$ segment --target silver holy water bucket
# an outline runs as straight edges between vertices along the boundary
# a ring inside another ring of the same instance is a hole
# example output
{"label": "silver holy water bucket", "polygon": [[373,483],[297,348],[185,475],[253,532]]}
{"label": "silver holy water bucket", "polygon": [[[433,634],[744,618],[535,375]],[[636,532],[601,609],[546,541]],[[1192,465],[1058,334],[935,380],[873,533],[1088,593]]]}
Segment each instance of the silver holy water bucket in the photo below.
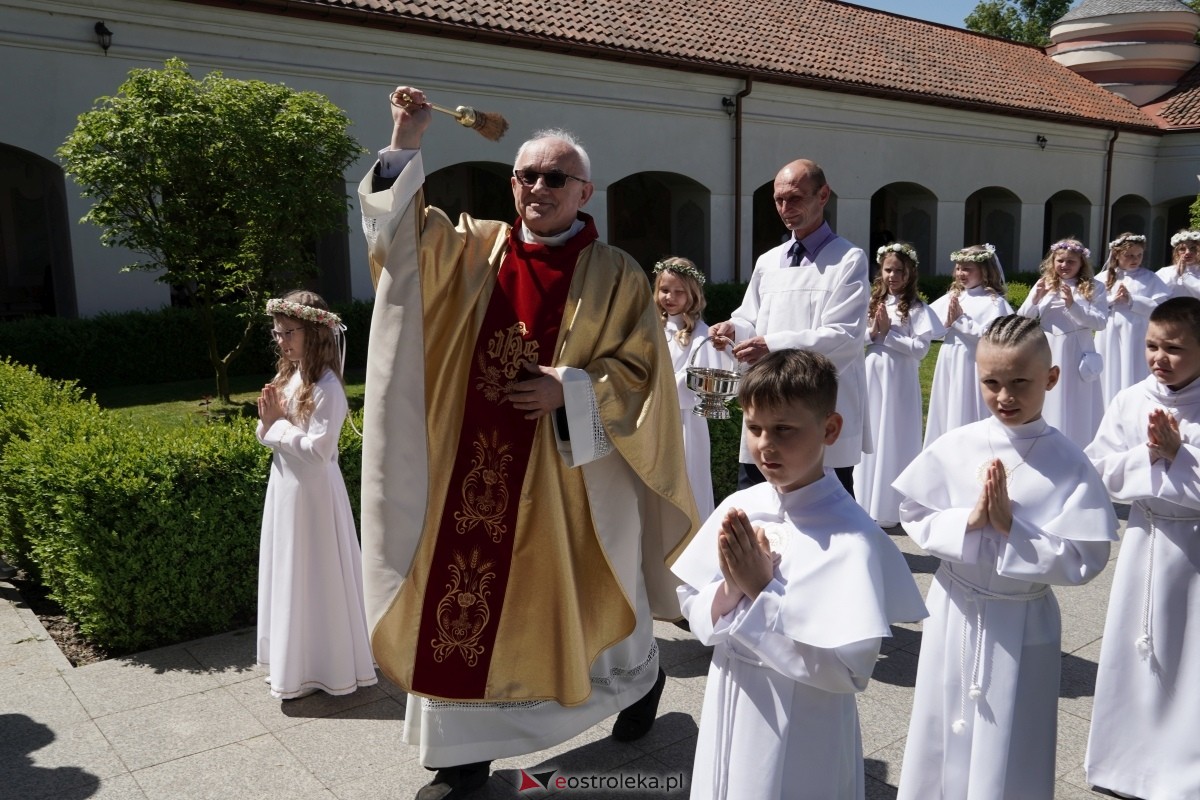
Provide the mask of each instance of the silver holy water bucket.
{"label": "silver holy water bucket", "polygon": [[727,404],[728,400],[736,396],[742,375],[742,371],[738,362],[734,358],[735,368],[731,370],[709,367],[694,367],[696,357],[705,342],[710,342],[713,337],[705,337],[692,354],[686,373],[686,386],[697,394],[697,402],[691,413],[710,419],[729,419],[730,413]]}

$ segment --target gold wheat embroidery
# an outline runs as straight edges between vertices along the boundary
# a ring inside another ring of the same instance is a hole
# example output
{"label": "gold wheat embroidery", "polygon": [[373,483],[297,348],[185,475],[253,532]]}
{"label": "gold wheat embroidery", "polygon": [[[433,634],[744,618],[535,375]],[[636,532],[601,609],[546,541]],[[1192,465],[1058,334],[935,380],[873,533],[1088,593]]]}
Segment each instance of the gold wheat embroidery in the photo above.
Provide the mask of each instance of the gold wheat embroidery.
{"label": "gold wheat embroidery", "polygon": [[480,641],[491,617],[488,599],[491,593],[490,584],[496,573],[491,570],[494,561],[482,560],[479,548],[473,548],[468,559],[458,552],[453,553],[453,562],[449,567],[452,576],[447,586],[447,593],[439,603],[437,609],[437,636],[431,642],[434,660],[440,663],[455,653],[459,654],[468,666],[475,667],[485,648]]}
{"label": "gold wheat embroidery", "polygon": [[493,542],[500,542],[507,529],[503,522],[509,504],[508,469],[512,460],[511,443],[499,441],[499,431],[493,431],[490,439],[481,432],[473,443],[474,455],[471,462],[471,468],[464,480],[461,489],[462,511],[455,511],[456,531],[460,534],[466,534],[481,524]]}

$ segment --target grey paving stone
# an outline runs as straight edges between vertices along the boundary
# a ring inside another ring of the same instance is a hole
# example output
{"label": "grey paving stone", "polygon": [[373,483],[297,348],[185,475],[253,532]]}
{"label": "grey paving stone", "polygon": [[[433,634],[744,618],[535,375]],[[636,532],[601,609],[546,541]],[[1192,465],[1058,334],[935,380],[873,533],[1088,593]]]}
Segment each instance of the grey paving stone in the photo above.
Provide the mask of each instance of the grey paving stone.
{"label": "grey paving stone", "polygon": [[864,693],[858,696],[857,701],[862,739],[863,753],[871,753],[881,750],[898,741],[903,740],[907,733],[909,713],[903,712],[890,702],[884,700],[872,694]]}
{"label": "grey paving stone", "polygon": [[5,683],[5,689],[0,694],[0,739],[2,737],[4,715],[21,714],[53,729],[60,725],[67,725],[89,721],[91,716],[75,696],[60,673],[52,669],[29,675],[22,680]]}
{"label": "grey paving stone", "polygon": [[[335,783],[329,787],[333,795],[340,800],[410,800],[420,788],[432,780],[434,773],[422,767],[416,759],[416,748],[410,748],[402,761],[343,782]],[[493,775],[492,783],[500,779]]]}
{"label": "grey paving stone", "polygon": [[[349,694],[334,696],[319,692],[300,699],[284,701],[272,697],[263,675],[257,675],[225,687],[238,702],[269,730],[276,731],[302,724],[312,719],[331,716],[353,708],[388,699],[388,695],[378,686],[363,687]],[[397,701],[402,712],[403,702]]]}
{"label": "grey paving stone", "polygon": [[1058,714],[1058,726],[1056,756],[1056,777],[1061,778],[1068,775],[1082,775],[1090,722],[1060,710]]}
{"label": "grey paving stone", "polygon": [[89,784],[64,791],[38,797],[37,800],[104,800],[148,800],[134,778],[128,774],[122,774],[101,780],[97,783]]}
{"label": "grey paving stone", "polygon": [[219,686],[217,679],[206,671],[184,647],[179,645],[132,656],[95,663],[64,673],[65,680],[93,717],[99,717],[151,705],[175,698],[208,690]]}
{"label": "grey paving stone", "polygon": [[97,718],[96,722],[131,772],[264,734],[269,732],[222,687]]}
{"label": "grey paving stone", "polygon": [[125,766],[93,721],[56,724],[53,728],[21,714],[0,715],[0,785],[5,797],[33,799],[55,794],[83,796],[83,787],[96,787],[100,780],[127,772]]}
{"label": "grey paving stone", "polygon": [[336,786],[416,758],[416,749],[402,742],[403,722],[403,708],[393,698],[385,698],[368,704],[352,708],[327,717],[309,720],[302,724],[276,731],[274,736],[327,787]]}
{"label": "grey paving stone", "polygon": [[148,800],[226,800],[231,797],[240,800],[301,800],[327,790],[272,734],[258,736],[133,772]]}
{"label": "grey paving stone", "polygon": [[222,685],[236,683],[253,676],[266,677],[267,670],[258,666],[256,660],[255,628],[243,628],[238,630],[186,643],[183,647],[200,665]]}

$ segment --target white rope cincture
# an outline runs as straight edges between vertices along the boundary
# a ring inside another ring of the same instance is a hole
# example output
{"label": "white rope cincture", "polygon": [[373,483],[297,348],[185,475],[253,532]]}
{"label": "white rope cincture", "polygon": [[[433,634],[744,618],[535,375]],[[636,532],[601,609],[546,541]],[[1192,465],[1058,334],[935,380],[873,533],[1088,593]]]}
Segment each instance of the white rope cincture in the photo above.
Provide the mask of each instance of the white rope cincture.
{"label": "white rope cincture", "polygon": [[960,716],[951,725],[953,733],[961,735],[967,731],[967,699],[976,704],[983,696],[982,657],[984,645],[984,624],[985,602],[989,600],[1016,602],[1028,602],[1043,597],[1051,591],[1048,585],[1030,593],[1012,594],[1002,594],[979,586],[957,574],[944,563],[939,567],[938,574],[943,574],[968,594],[968,599],[975,607],[976,633],[972,666],[968,683],[967,676],[967,643],[970,632],[970,618],[963,613],[963,624],[960,639],[960,687],[966,687],[966,691],[960,690]]}
{"label": "white rope cincture", "polygon": [[1157,535],[1157,519],[1163,518],[1175,521],[1200,521],[1200,515],[1186,516],[1174,516],[1156,515],[1142,500],[1133,504],[1140,508],[1147,521],[1148,529],[1149,551],[1145,573],[1143,607],[1141,632],[1134,642],[1139,655],[1145,660],[1153,656],[1153,600],[1154,558]]}

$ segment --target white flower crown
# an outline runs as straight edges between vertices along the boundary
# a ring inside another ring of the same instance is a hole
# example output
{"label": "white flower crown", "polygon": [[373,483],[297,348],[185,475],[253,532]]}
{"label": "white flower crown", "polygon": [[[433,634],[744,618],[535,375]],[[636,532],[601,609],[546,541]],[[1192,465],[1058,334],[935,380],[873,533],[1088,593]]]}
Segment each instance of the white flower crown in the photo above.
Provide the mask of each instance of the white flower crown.
{"label": "white flower crown", "polygon": [[691,266],[675,264],[668,264],[664,262],[657,262],[653,268],[653,274],[657,277],[661,272],[666,271],[672,272],[691,277],[701,286],[705,285],[706,280],[705,276],[696,268]]}
{"label": "white flower crown", "polygon": [[1053,253],[1054,251],[1063,250],[1081,255],[1085,258],[1090,258],[1091,254],[1090,249],[1077,243],[1067,240],[1062,240],[1052,244],[1049,248],[1049,252]]}
{"label": "white flower crown", "polygon": [[1129,244],[1133,243],[1142,244],[1146,243],[1146,236],[1138,234],[1126,234],[1110,242],[1108,246],[1111,249],[1125,244]]}
{"label": "white flower crown", "polygon": [[902,253],[912,260],[914,264],[919,266],[919,259],[916,250],[911,246],[904,243],[896,242],[878,248],[876,254],[876,261],[879,265],[889,253]]}
{"label": "white flower crown", "polygon": [[982,263],[994,258],[996,250],[995,246],[989,243],[985,243],[982,251],[972,251],[965,249],[956,250],[950,254],[950,260],[955,263],[966,262]]}
{"label": "white flower crown", "polygon": [[336,314],[327,310],[305,305],[282,299],[272,298],[267,301],[266,308],[266,315],[283,315],[325,326],[331,329],[336,329],[342,326],[341,318]]}
{"label": "white flower crown", "polygon": [[1171,236],[1170,243],[1173,248],[1186,241],[1200,242],[1200,230],[1188,230],[1179,232]]}

